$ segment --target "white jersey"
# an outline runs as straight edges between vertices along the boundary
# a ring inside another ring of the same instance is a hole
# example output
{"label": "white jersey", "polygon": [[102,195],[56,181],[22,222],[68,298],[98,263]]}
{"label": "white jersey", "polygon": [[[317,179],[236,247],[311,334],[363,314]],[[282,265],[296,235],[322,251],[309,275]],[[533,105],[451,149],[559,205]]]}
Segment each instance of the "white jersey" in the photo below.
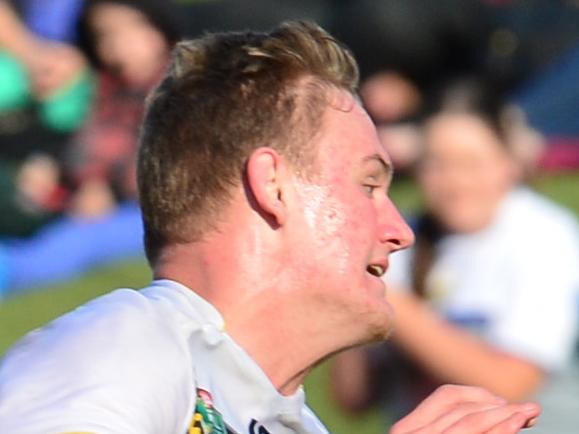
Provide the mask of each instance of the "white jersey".
{"label": "white jersey", "polygon": [[49,434],[79,432],[106,434],[254,434],[327,433],[326,429],[306,405],[302,388],[292,396],[281,396],[262,370],[224,330],[223,318],[213,306],[189,289],[173,281],[160,280],[140,291],[121,289],[96,299],[27,336],[7,353],[0,367],[0,433],[21,434]]}

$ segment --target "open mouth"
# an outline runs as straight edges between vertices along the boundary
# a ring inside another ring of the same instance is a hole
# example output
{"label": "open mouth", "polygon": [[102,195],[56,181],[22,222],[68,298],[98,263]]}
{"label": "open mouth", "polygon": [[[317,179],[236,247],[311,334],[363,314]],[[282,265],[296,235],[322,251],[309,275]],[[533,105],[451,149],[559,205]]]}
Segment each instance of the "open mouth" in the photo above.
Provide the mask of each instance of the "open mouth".
{"label": "open mouth", "polygon": [[380,277],[384,275],[386,271],[385,267],[382,266],[377,264],[371,264],[373,265],[368,265],[366,269],[368,273],[374,276],[379,277]]}

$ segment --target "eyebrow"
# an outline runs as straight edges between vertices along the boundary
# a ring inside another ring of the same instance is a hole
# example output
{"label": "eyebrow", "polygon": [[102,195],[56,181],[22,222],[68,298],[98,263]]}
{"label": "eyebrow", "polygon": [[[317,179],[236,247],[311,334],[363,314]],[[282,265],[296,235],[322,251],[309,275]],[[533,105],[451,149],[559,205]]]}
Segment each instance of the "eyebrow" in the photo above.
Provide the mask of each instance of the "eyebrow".
{"label": "eyebrow", "polygon": [[389,184],[392,180],[394,173],[394,169],[392,165],[384,160],[379,154],[373,154],[363,158],[363,163],[375,161],[379,163],[381,168],[381,171]]}

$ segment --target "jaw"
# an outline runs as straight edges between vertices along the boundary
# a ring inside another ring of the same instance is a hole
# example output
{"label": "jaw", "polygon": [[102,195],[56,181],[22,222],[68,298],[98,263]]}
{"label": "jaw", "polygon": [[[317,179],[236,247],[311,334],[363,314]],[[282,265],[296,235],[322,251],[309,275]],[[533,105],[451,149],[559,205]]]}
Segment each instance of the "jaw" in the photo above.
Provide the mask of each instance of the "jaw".
{"label": "jaw", "polygon": [[394,317],[395,313],[392,306],[388,301],[385,295],[375,302],[372,307],[373,309],[372,313],[369,317],[368,326],[368,339],[367,343],[382,341],[388,338],[392,332],[394,327]]}
{"label": "jaw", "polygon": [[387,339],[392,333],[394,313],[392,305],[388,301],[386,295],[386,286],[380,277],[365,273],[361,284],[354,291],[355,301],[350,300],[351,315],[347,326],[351,331],[355,332],[351,344],[355,346],[378,342]]}

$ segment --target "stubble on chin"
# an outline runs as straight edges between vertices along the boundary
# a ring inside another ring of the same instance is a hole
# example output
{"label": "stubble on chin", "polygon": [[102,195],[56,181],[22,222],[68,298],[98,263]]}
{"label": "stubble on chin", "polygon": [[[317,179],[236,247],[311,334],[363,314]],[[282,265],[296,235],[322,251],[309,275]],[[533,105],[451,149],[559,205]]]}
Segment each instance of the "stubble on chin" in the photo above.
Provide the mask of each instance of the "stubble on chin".
{"label": "stubble on chin", "polygon": [[363,342],[361,342],[362,345],[379,343],[389,339],[392,334],[394,329],[393,313],[384,313],[382,318],[377,319],[376,321],[370,324],[367,331],[366,338]]}

